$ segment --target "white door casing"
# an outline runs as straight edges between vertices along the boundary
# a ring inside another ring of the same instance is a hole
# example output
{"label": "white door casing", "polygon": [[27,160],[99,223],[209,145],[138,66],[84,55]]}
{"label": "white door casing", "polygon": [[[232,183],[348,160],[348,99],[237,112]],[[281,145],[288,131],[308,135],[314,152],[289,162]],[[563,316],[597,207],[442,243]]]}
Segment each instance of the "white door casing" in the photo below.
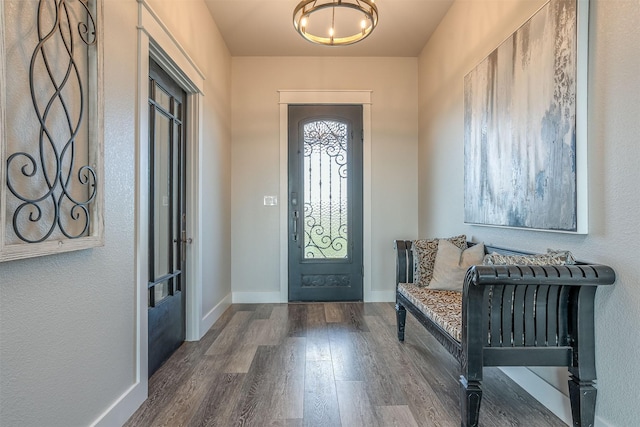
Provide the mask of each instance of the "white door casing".
{"label": "white door casing", "polygon": [[[371,213],[371,127],[371,90],[279,90],[280,116],[280,142],[279,146],[280,180],[279,194],[288,196],[288,104],[345,104],[362,105],[363,109],[363,244],[363,263],[364,267],[363,288],[364,301],[370,302],[379,300],[371,288],[372,255],[371,246]],[[285,304],[288,300],[288,203],[280,203],[280,290],[279,301]]]}
{"label": "white door casing", "polygon": [[[153,58],[187,93],[187,174],[187,236],[197,236],[201,227],[202,216],[200,207],[201,191],[200,173],[202,166],[199,154],[202,147],[202,108],[204,93],[204,75],[145,0],[138,0],[137,108],[136,173],[136,200],[135,269],[136,299],[135,307],[136,365],[134,384],[94,422],[95,426],[122,425],[148,397],[148,324],[147,309],[148,257],[149,179],[148,175],[149,159],[148,150],[149,128],[148,100],[149,94],[149,57]],[[202,296],[202,243],[195,237],[192,244],[187,247],[186,308],[186,340],[198,340],[207,331],[201,326],[202,312],[201,302]]]}

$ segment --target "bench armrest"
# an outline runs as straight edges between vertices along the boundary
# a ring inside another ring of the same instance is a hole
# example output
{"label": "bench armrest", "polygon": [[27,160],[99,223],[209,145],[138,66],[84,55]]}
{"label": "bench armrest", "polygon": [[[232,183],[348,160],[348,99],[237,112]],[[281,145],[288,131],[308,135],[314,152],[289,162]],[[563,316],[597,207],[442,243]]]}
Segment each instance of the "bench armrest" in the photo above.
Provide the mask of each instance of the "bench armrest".
{"label": "bench armrest", "polygon": [[488,265],[479,265],[470,267],[465,280],[465,289],[468,285],[477,286],[502,285],[553,285],[588,286],[609,285],[615,282],[615,272],[611,267],[603,265],[579,264],[578,265],[546,266]]}
{"label": "bench armrest", "polygon": [[413,283],[413,261],[412,240],[395,240],[396,260],[396,291],[398,283]]}
{"label": "bench armrest", "polygon": [[[511,366],[508,356],[510,349],[535,347],[542,348],[537,361],[540,366],[562,366],[558,358],[568,357],[569,371],[578,366],[578,358],[582,357],[580,366],[581,376],[595,378],[595,363],[592,349],[594,345],[594,301],[597,286],[614,284],[615,272],[610,267],[602,265],[581,264],[561,266],[473,266],[468,269],[463,289],[462,326],[463,367],[467,370],[470,380],[481,378],[481,366]],[[545,350],[552,348],[566,348],[566,353]]]}

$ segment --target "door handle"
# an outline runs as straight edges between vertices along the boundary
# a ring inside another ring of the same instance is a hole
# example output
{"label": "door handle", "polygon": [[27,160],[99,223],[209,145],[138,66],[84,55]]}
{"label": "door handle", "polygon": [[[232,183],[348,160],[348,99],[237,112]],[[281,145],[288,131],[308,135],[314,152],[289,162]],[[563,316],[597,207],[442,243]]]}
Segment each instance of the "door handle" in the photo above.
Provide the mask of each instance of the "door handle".
{"label": "door handle", "polygon": [[181,234],[181,242],[184,243],[188,244],[192,244],[193,240],[191,237],[187,238],[186,235],[186,231],[183,230]]}
{"label": "door handle", "polygon": [[[180,242],[190,244],[192,244],[193,240],[192,238],[187,238],[185,239],[181,239]],[[173,239],[173,243],[178,243],[178,239]]]}
{"label": "door handle", "polygon": [[186,259],[186,250],[187,252],[186,245],[188,244],[192,244],[193,240],[191,237],[187,238],[186,235],[186,231],[182,231],[180,239],[173,239],[174,243],[178,243],[179,240],[182,244],[183,243],[179,248],[180,249],[181,265],[183,264]]}
{"label": "door handle", "polygon": [[293,222],[292,226],[293,230],[293,241],[297,241],[298,237],[297,233],[298,215],[298,211],[294,211],[293,214]]}

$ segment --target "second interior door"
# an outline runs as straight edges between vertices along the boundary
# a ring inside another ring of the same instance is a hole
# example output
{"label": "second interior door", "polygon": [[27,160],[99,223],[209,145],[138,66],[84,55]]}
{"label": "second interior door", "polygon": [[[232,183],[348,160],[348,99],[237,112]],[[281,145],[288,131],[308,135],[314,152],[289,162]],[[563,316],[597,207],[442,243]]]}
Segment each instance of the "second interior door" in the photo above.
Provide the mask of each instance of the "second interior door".
{"label": "second interior door", "polygon": [[289,238],[289,301],[357,301],[363,298],[363,232],[362,163],[363,144],[362,105],[290,105],[288,114],[289,168],[288,234]]}
{"label": "second interior door", "polygon": [[185,303],[184,294],[185,273],[186,215],[185,192],[186,147],[184,133],[185,102],[186,94],[154,61],[150,59],[149,116],[150,129],[149,150],[149,177],[150,183],[149,232],[148,335],[148,371],[150,377],[172,353],[181,345],[185,338]]}

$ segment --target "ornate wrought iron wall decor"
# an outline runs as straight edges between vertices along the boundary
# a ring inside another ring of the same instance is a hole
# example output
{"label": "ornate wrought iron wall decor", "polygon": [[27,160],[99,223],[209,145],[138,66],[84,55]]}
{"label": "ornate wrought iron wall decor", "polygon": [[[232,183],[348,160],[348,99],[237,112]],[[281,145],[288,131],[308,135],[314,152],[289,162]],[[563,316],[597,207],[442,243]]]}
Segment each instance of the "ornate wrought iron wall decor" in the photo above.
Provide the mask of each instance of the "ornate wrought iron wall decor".
{"label": "ornate wrought iron wall decor", "polygon": [[0,132],[2,147],[2,219],[0,260],[6,260],[86,248],[101,245],[103,241],[102,204],[101,31],[101,0],[6,0],[0,8],[0,17],[4,31],[0,48],[1,65],[0,78],[8,93],[1,99],[2,125]]}

